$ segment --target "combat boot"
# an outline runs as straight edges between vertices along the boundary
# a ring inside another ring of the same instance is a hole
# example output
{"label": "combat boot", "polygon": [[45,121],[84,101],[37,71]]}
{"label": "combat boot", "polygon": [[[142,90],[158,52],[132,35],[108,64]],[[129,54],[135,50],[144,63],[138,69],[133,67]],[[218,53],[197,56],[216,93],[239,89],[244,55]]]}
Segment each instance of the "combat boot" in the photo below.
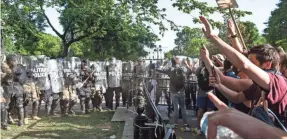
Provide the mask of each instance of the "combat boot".
{"label": "combat boot", "polygon": [[18,126],[22,126],[24,123],[24,108],[19,108],[18,113]]}
{"label": "combat boot", "polygon": [[6,125],[7,126],[2,126],[2,129],[5,130],[10,130],[11,128],[10,127]]}
{"label": "combat boot", "polygon": [[102,107],[100,107],[102,106],[98,107],[98,111],[101,112],[102,112]]}
{"label": "combat boot", "polygon": [[90,110],[88,108],[86,111],[85,109],[85,114],[89,114],[90,112]]}
{"label": "combat boot", "polygon": [[8,119],[7,123],[10,124],[14,124],[14,120],[10,114],[8,117]]}
{"label": "combat boot", "polygon": [[29,124],[29,122],[28,118],[24,118],[24,123],[25,125]]}
{"label": "combat boot", "polygon": [[69,110],[69,112],[68,113],[72,115],[75,115],[75,112],[73,110]]}
{"label": "combat boot", "polygon": [[32,119],[35,120],[41,120],[41,118],[37,116],[33,116]]}

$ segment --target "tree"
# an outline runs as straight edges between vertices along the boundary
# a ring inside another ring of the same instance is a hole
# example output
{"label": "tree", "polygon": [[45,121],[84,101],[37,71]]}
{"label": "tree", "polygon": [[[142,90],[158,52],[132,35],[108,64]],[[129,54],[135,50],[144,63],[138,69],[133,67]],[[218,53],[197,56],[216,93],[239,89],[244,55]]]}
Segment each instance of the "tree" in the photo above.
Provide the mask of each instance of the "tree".
{"label": "tree", "polygon": [[270,43],[276,46],[281,46],[287,50],[287,13],[286,15],[287,7],[287,1],[285,0],[280,0],[278,4],[276,5],[278,6],[275,10],[271,12],[271,16],[270,16],[268,21],[267,24],[268,25],[266,29],[264,30],[265,36]]}
{"label": "tree", "polygon": [[[126,51],[128,53],[117,54],[120,58],[127,59],[133,59],[136,57],[148,54],[143,49],[143,47],[152,47],[157,38],[154,34],[149,31],[150,24],[154,24],[158,26],[162,36],[168,28],[162,23],[166,21],[170,24],[170,29],[178,31],[180,28],[174,22],[167,19],[165,13],[166,9],[157,7],[158,0],[143,0],[139,1],[131,0],[57,0],[50,1],[38,0],[16,0],[12,1],[8,0],[3,0],[1,3],[3,19],[6,23],[5,36],[5,41],[10,45],[7,50],[20,52],[25,54],[34,53],[39,54],[38,50],[31,50],[32,48],[36,49],[44,35],[42,33],[47,25],[52,29],[61,41],[61,52],[64,57],[68,55],[69,50],[73,50],[74,54],[81,56],[96,56],[97,58],[108,57],[117,53],[114,52],[122,52]],[[201,14],[206,15],[211,14],[217,11],[222,13],[227,12],[214,7],[208,7],[206,3],[197,2],[196,0],[174,0],[174,6],[187,13],[196,10],[200,10]],[[63,28],[62,33],[56,30],[50,20],[45,13],[44,8],[53,7],[60,13],[60,23]],[[238,17],[251,13],[234,10]],[[88,54],[92,52],[100,52],[100,55]],[[194,22],[199,22],[195,18]],[[89,50],[97,50],[95,51],[87,51]],[[10,48],[16,48],[15,50]]]}
{"label": "tree", "polygon": [[[224,16],[228,16],[230,15],[228,10],[226,9],[224,10],[219,8],[218,6],[214,7],[208,6],[208,3],[206,2],[201,2],[198,0],[171,0],[174,1],[174,2],[172,6],[177,8],[181,11],[188,14],[191,14],[192,11],[199,11],[199,14],[207,17],[211,14],[218,13],[222,14]],[[246,15],[251,15],[252,13],[248,11],[241,11],[236,9],[232,9],[232,13],[233,12],[236,19],[240,19],[238,18],[243,17]],[[214,27],[220,28],[224,26],[223,22],[221,21],[215,21],[211,19],[208,19],[208,20],[213,26]],[[195,23],[199,23],[201,22],[198,17],[193,17],[193,22]]]}
{"label": "tree", "polygon": [[180,51],[182,55],[191,56],[199,56],[200,49],[202,46],[202,44],[207,44],[207,38],[206,40],[201,29],[200,28],[196,28],[184,27],[181,31],[176,34],[177,35],[177,39],[176,37],[175,42],[177,50],[181,50]]}
{"label": "tree", "polygon": [[[260,34],[257,27],[256,26],[253,22],[247,21],[243,22],[239,22],[237,21],[238,26],[241,33],[244,41],[248,49],[256,45],[266,43],[266,41],[264,37],[260,35]],[[231,44],[231,40],[228,36],[227,25],[226,27],[220,28],[219,37],[223,39],[223,40],[229,44]]]}

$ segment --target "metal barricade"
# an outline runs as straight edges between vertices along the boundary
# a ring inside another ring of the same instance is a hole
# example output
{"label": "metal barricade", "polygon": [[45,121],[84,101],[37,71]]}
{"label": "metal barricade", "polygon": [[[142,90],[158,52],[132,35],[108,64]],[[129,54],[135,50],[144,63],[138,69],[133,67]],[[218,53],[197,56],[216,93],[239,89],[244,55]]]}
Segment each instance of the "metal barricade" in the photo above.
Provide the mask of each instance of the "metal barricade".
{"label": "metal barricade", "polygon": [[142,86],[143,86],[144,95],[143,95],[146,101],[146,115],[147,117],[138,115],[135,119],[136,119],[134,125],[134,138],[139,139],[144,139],[146,138],[151,139],[158,138],[156,139],[171,138],[176,138],[175,135],[174,130],[171,128],[167,128],[163,121],[161,113],[160,113],[155,104],[152,100],[150,92],[152,89],[153,88],[149,88],[148,85],[152,78],[145,78]]}

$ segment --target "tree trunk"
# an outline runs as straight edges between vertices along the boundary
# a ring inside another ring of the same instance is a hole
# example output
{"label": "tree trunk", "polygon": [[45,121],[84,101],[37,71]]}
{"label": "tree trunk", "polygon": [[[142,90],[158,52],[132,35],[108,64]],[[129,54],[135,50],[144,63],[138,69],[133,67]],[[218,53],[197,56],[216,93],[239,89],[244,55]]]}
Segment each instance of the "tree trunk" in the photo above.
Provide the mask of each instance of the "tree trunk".
{"label": "tree trunk", "polygon": [[63,57],[67,57],[68,56],[68,52],[69,46],[67,43],[63,43]]}

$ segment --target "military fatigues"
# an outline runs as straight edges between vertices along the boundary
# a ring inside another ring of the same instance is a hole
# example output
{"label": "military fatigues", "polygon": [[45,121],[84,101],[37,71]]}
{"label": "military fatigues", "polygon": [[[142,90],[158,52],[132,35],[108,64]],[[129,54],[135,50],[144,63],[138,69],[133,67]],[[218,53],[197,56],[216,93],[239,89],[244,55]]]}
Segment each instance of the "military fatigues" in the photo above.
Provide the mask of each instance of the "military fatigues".
{"label": "military fatigues", "polygon": [[24,84],[23,86],[24,88],[24,118],[27,119],[28,117],[28,106],[32,104],[32,118],[38,120],[40,119],[37,117],[38,113],[38,109],[40,97],[41,92],[40,91],[33,79],[27,79]]}
{"label": "military fatigues", "polygon": [[73,106],[77,103],[77,97],[78,99],[77,95],[76,90],[72,85],[66,85],[64,88],[62,93],[63,93],[61,98],[60,103],[61,114],[63,115],[74,114],[73,109],[72,111]]}
{"label": "military fatigues", "polygon": [[4,90],[2,86],[6,81],[4,81],[8,79],[5,79],[7,75],[12,74],[12,72],[9,67],[6,63],[2,63],[1,66],[1,83],[0,92],[1,114],[1,128],[3,129],[7,129],[8,127],[7,118],[8,120],[8,111],[7,113],[8,106],[10,99],[10,97],[7,92],[4,92]]}
{"label": "military fatigues", "polygon": [[[89,105],[91,98],[91,84],[92,78],[89,78],[84,84],[82,87],[78,88],[77,89],[77,93],[79,97],[80,101],[80,102],[82,113],[89,113],[90,111],[89,112],[90,107]],[[87,78],[88,78],[90,73],[91,73],[91,70],[89,69],[84,70],[82,69],[80,73],[80,75],[83,83]]]}
{"label": "military fatigues", "polygon": [[18,122],[18,126],[20,126],[24,124],[24,107],[23,109],[24,101],[24,91],[22,83],[20,81],[20,76],[22,73],[19,66],[17,65],[13,68],[13,72],[12,75],[6,76],[7,79],[4,79],[3,82],[2,87],[3,85],[4,92],[8,94],[7,97],[7,98],[11,97],[9,105],[8,113],[8,117],[10,120],[10,124],[12,120],[9,118],[12,118],[11,115],[13,109],[15,106],[17,110]]}

